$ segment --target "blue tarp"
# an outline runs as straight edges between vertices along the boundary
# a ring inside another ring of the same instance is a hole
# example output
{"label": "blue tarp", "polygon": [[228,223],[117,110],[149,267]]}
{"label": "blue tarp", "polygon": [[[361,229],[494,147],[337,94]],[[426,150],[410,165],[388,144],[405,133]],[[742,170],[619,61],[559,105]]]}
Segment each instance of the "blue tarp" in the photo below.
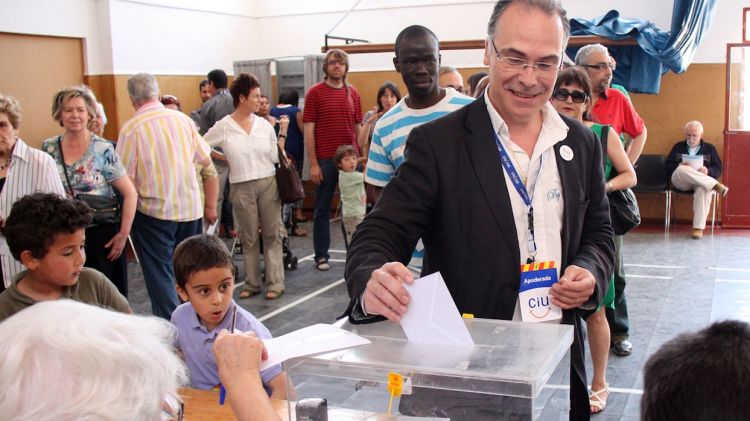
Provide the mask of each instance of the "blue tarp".
{"label": "blue tarp", "polygon": [[[630,46],[617,46],[609,47],[610,53],[617,61],[617,68],[613,77],[613,83],[625,86],[629,91],[655,94],[659,92],[661,75],[671,70],[678,74],[686,71],[700,42],[710,26],[718,0],[675,0],[670,32],[661,30],[647,20],[620,17],[619,12],[613,9],[602,16],[589,20],[578,18],[570,19],[571,35],[596,35],[612,40],[635,39],[638,45]],[[570,47],[565,51],[572,59],[579,47]]]}

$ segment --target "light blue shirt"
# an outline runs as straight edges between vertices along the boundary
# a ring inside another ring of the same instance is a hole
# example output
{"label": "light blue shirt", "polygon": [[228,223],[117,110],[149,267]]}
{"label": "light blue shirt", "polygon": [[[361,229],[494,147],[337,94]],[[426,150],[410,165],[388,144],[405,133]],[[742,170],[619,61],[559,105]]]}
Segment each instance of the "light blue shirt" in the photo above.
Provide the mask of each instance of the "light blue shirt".
{"label": "light blue shirt", "polygon": [[[394,175],[396,170],[404,162],[404,152],[408,136],[412,129],[426,123],[437,119],[459,109],[471,102],[475,99],[459,93],[451,88],[447,88],[445,97],[431,107],[420,109],[413,109],[407,106],[405,97],[379,119],[375,127],[369,152],[365,177],[365,182],[380,187],[384,187]],[[409,266],[420,272],[423,264],[424,252],[424,246],[420,238],[412,255]]]}
{"label": "light blue shirt", "polygon": [[[270,331],[248,311],[240,307],[232,300],[225,317],[217,327],[209,332],[201,322],[190,302],[183,303],[175,309],[171,317],[171,322],[178,330],[177,348],[181,350],[190,375],[191,387],[198,389],[209,390],[220,384],[217,365],[212,350],[212,345],[219,332],[223,329],[230,330],[232,308],[237,305],[237,313],[235,330],[243,332],[253,331],[260,339],[268,339],[272,338]],[[261,371],[261,375],[265,390],[270,396],[270,390],[266,384],[282,372],[281,365],[276,365]]]}

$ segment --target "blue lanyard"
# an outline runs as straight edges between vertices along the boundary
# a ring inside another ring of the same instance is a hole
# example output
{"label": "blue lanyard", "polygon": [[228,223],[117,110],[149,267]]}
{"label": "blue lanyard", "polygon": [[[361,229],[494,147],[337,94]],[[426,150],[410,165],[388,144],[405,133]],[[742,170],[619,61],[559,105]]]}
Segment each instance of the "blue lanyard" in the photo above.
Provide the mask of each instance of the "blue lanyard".
{"label": "blue lanyard", "polygon": [[[510,158],[496,133],[495,134],[495,139],[501,162],[511,180],[513,185],[527,207],[528,227],[528,234],[527,249],[529,256],[527,259],[527,264],[535,261],[537,249],[535,242],[534,223],[534,217],[533,212],[532,199],[527,190]],[[541,172],[541,168],[536,178],[537,180]]]}

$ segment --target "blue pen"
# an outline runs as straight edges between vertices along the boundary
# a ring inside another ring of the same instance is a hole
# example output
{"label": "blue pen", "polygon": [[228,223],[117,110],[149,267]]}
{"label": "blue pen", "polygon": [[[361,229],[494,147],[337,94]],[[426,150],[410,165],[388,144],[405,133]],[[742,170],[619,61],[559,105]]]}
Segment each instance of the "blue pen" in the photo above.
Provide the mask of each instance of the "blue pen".
{"label": "blue pen", "polygon": [[[236,303],[233,308],[231,325],[230,326],[230,333],[234,333],[236,321],[237,309]],[[225,400],[226,396],[226,391],[223,385],[220,385],[220,392],[219,403],[220,405],[224,405]]]}

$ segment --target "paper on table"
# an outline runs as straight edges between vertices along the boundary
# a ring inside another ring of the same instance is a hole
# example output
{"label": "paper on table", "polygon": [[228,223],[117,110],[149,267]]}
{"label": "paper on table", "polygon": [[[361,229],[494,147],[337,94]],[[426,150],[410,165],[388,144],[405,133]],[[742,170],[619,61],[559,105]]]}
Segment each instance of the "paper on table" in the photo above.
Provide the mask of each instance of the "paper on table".
{"label": "paper on table", "polygon": [[281,336],[263,341],[268,353],[269,358],[261,363],[261,370],[283,362],[291,358],[300,357],[334,351],[370,343],[370,341],[351,332],[326,324],[315,324]]}
{"label": "paper on table", "polygon": [[703,155],[696,155],[682,154],[682,162],[689,164],[692,168],[696,170],[700,169],[703,165],[704,159]]}
{"label": "paper on table", "polygon": [[448,290],[442,277],[439,272],[414,280],[413,284],[403,284],[411,298],[407,312],[402,316],[401,325],[409,341],[415,343],[468,346],[474,346],[473,341]]}

